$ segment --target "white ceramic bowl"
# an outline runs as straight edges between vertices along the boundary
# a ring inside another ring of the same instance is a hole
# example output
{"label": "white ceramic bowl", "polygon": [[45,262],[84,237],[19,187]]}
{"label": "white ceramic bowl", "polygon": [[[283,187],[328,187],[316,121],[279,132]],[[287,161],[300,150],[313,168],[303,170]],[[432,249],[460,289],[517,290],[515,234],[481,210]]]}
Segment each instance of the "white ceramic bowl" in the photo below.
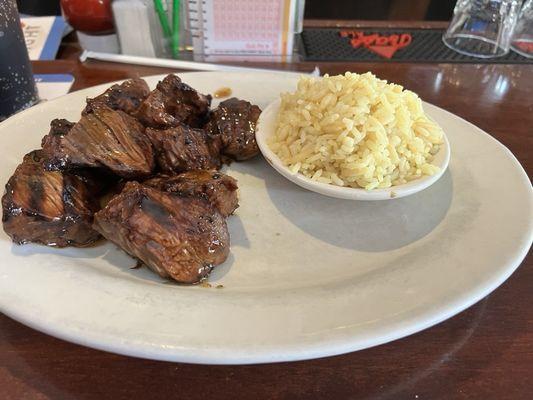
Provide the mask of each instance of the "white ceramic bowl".
{"label": "white ceramic bowl", "polygon": [[402,185],[398,185],[383,189],[366,190],[361,188],[342,187],[331,184],[327,184],[314,181],[307,177],[299,173],[293,173],[283,164],[279,158],[268,146],[267,140],[275,131],[276,120],[279,110],[281,100],[277,99],[271,103],[264,109],[259,118],[256,130],[256,139],[261,152],[269,164],[277,171],[286,178],[304,188],[327,196],[344,199],[357,200],[386,200],[404,197],[418,192],[425,189],[437,181],[445,171],[448,166],[450,158],[450,146],[445,134],[444,137],[444,142],[435,157],[432,163],[440,168],[439,172],[431,176],[425,176]]}

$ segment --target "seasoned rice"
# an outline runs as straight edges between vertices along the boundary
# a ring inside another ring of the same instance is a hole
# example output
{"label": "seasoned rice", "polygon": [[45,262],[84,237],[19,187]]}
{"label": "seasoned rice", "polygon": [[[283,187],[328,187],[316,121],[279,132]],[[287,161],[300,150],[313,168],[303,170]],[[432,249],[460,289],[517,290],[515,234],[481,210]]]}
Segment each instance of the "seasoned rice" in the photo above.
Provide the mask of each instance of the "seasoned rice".
{"label": "seasoned rice", "polygon": [[301,77],[295,92],[282,94],[275,134],[268,139],[269,146],[292,172],[302,174],[316,181],[341,186],[367,189],[384,188],[405,183],[425,175],[433,175],[439,168],[431,164],[434,156],[443,142],[443,131],[437,124],[428,118],[424,112],[420,98],[414,93],[398,85],[376,78],[372,73],[358,74],[348,72],[343,75],[331,76],[326,75],[321,78]]}

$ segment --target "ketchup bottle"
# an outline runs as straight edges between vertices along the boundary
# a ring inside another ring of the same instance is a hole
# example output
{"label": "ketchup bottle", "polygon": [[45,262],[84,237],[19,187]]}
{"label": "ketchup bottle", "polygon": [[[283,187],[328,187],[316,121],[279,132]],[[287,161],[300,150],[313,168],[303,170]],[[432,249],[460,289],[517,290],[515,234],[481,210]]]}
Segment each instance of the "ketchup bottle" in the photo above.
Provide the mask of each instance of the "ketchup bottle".
{"label": "ketchup bottle", "polygon": [[77,32],[79,42],[84,49],[114,53],[118,53],[119,49],[118,40],[115,31],[111,6],[111,0],[61,0],[61,5],[65,19]]}

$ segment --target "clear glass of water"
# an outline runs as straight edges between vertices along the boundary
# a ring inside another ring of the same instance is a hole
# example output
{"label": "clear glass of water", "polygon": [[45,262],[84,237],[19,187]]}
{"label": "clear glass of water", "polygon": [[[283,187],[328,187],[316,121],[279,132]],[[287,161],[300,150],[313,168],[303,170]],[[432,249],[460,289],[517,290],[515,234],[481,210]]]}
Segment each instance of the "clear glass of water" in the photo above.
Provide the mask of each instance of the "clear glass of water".
{"label": "clear glass of water", "polygon": [[511,44],[511,48],[516,52],[526,57],[533,58],[533,0],[527,0],[524,4],[520,13],[514,32]]}
{"label": "clear glass of water", "polygon": [[458,0],[454,10],[454,15],[446,32],[443,37],[444,44],[459,53],[475,57],[486,58],[499,57],[509,53],[512,34],[517,20],[521,1],[517,0]]}

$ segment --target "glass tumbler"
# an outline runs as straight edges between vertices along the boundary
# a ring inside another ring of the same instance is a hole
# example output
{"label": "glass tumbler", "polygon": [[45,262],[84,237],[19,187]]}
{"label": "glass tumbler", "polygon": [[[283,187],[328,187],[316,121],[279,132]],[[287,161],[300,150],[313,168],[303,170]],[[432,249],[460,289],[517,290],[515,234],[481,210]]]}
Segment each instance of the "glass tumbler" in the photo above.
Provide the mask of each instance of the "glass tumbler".
{"label": "glass tumbler", "polygon": [[16,112],[35,104],[38,100],[37,92],[26,47],[15,0],[0,0],[0,122]]}
{"label": "glass tumbler", "polygon": [[523,6],[514,31],[511,43],[511,48],[516,52],[526,57],[533,58],[533,0],[527,0]]}
{"label": "glass tumbler", "polygon": [[483,58],[499,57],[508,53],[510,46],[512,33],[516,22],[521,1],[517,0],[458,0],[454,10],[454,15],[446,32],[443,37],[444,43],[450,48],[462,54]]}

